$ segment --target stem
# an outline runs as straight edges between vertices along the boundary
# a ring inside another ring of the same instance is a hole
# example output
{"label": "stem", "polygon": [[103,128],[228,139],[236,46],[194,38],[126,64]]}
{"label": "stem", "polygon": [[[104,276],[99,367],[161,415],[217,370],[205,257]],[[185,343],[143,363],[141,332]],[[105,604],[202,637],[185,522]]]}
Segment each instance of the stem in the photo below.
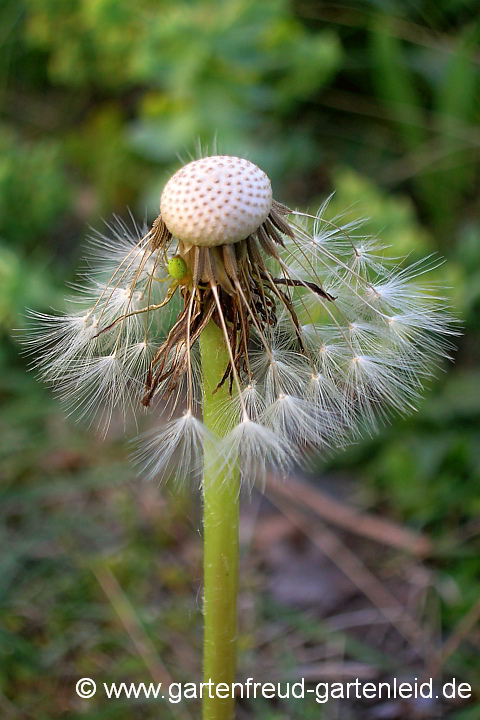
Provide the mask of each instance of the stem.
{"label": "stem", "polygon": [[[205,465],[203,497],[204,495],[204,682],[228,683],[228,698],[217,698],[214,689],[204,688],[203,707],[203,720],[232,720],[234,716],[234,701],[231,696],[236,669],[236,604],[237,582],[238,540],[239,474],[237,467],[222,467],[222,458],[218,457],[214,444],[206,438],[204,451]],[[229,401],[228,381],[213,395],[214,391],[223,375],[230,359],[222,330],[211,320],[200,336],[200,341],[204,386],[204,423],[207,429],[212,430],[215,424],[215,435],[225,435],[228,429],[220,425],[219,403]]]}

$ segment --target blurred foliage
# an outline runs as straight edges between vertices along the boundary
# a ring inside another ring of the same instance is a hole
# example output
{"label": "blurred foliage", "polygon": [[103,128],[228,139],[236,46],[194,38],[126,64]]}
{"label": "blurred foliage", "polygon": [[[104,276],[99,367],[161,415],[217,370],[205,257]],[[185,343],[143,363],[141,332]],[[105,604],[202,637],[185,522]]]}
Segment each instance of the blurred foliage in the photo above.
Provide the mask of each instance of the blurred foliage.
{"label": "blurred foliage", "polygon": [[[452,629],[478,596],[479,559],[471,543],[479,513],[480,428],[480,233],[479,200],[480,24],[475,0],[388,0],[313,1],[190,0],[3,0],[0,9],[0,386],[1,537],[9,551],[1,557],[2,671],[6,694],[37,713],[25,717],[48,718],[65,711],[60,668],[65,665],[73,677],[102,667],[106,654],[117,657],[115,679],[129,674],[133,661],[122,631],[92,577],[92,565],[107,555],[147,627],[164,627],[165,635],[158,639],[168,658],[171,636],[186,627],[184,617],[193,617],[188,642],[197,647],[200,623],[195,602],[177,561],[184,510],[160,511],[154,525],[141,501],[131,514],[136,484],[122,459],[125,450],[116,437],[103,444],[63,419],[50,394],[28,375],[13,330],[23,326],[25,308],[61,307],[64,279],[72,279],[88,223],[101,229],[101,220],[130,207],[139,220],[156,215],[161,187],[182,158],[195,154],[196,143],[251,158],[271,175],[277,199],[313,210],[335,189],[328,213],[369,217],[366,229],[392,246],[391,254],[409,254],[412,259],[438,251],[449,260],[436,274],[451,290],[452,302],[464,326],[455,365],[434,381],[420,413],[318,466],[331,474],[354,473],[369,504],[386,515],[424,530],[435,539],[437,551],[431,562],[437,573],[444,631]],[[467,667],[471,659],[459,651],[453,667]],[[159,577],[167,590],[157,598],[154,579]],[[17,717],[8,703],[5,712]]]}
{"label": "blurred foliage", "polygon": [[62,166],[61,147],[59,143],[49,139],[42,139],[36,142],[24,142],[9,128],[0,128],[0,234],[13,243],[19,238],[23,247],[31,247],[41,235],[48,233],[68,207],[68,187],[64,170]]}

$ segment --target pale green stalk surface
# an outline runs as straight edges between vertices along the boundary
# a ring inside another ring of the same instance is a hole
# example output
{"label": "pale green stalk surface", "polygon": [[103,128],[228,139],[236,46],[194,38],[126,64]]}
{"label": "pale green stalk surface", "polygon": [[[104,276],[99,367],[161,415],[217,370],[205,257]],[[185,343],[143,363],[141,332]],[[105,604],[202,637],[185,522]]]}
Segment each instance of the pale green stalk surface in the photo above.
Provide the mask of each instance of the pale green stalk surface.
{"label": "pale green stalk surface", "polygon": [[[239,476],[238,468],[222,466],[223,458],[216,456],[214,448],[206,437],[205,444],[204,502],[204,678],[207,683],[211,678],[215,684],[227,683],[231,689],[231,683],[235,681],[236,661],[236,613],[238,538]],[[224,373],[229,361],[229,357],[222,330],[211,320],[200,339],[204,384],[204,422],[207,429],[214,430],[218,436],[226,434],[227,428],[218,424],[219,418],[227,417],[228,413],[218,413],[219,404],[229,399],[228,380],[214,395],[213,392]],[[203,720],[231,720],[234,715],[234,702],[231,698],[223,699],[206,697],[203,701]]]}

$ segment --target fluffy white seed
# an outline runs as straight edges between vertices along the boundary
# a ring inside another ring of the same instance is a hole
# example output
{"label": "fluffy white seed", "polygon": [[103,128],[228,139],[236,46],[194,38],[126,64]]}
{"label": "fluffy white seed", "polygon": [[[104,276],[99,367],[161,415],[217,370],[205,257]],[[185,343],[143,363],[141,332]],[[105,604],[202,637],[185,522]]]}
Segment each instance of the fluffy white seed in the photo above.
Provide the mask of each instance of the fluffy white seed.
{"label": "fluffy white seed", "polygon": [[228,435],[220,442],[218,455],[226,467],[238,464],[241,474],[242,483],[250,489],[257,480],[263,485],[269,468],[275,467],[278,473],[286,473],[294,463],[296,455],[295,447],[289,443],[289,439],[280,436],[259,422],[244,420],[234,427]]}
{"label": "fluffy white seed", "polygon": [[257,230],[268,216],[272,205],[272,192],[270,180],[262,170],[248,160],[230,156],[213,156],[189,163],[180,170],[169,180],[162,193],[160,203],[161,216],[173,236],[189,244],[205,246],[214,246],[234,243],[244,239]]}
{"label": "fluffy white seed", "polygon": [[203,423],[187,411],[179,418],[173,420],[141,437],[139,446],[133,456],[143,476],[147,479],[163,479],[174,474],[180,483],[186,478],[196,477],[200,481],[202,476],[203,462],[203,445],[207,432]]}

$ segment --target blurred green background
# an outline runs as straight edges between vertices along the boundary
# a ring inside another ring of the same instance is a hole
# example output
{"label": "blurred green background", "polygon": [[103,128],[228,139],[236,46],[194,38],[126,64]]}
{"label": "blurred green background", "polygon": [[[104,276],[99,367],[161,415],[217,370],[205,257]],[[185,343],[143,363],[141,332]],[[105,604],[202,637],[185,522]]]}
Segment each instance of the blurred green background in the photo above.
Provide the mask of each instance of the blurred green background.
{"label": "blurred green background", "polygon": [[[161,188],[180,162],[195,154],[196,143],[253,160],[270,175],[277,200],[312,211],[335,189],[330,212],[344,211],[371,218],[367,228],[413,259],[437,251],[449,260],[439,272],[464,327],[455,363],[433,384],[419,413],[342,454],[315,462],[318,484],[339,499],[426,534],[434,545],[422,561],[342,538],[405,605],[405,569],[425,579],[423,597],[411,612],[440,644],[457,635],[467,615],[467,629],[443,663],[443,671],[478,686],[478,634],[469,611],[479,600],[480,420],[480,241],[479,184],[480,36],[479,5],[473,0],[349,0],[344,2],[224,0],[3,0],[0,9],[0,488],[0,709],[6,718],[172,718],[172,707],[153,701],[81,701],[73,691],[78,677],[148,681],[167,672],[176,680],[198,680],[201,661],[201,527],[198,497],[141,483],[126,462],[128,451],[120,426],[104,442],[63,415],[51,394],[29,373],[15,332],[25,326],[25,306],[39,310],[62,306],[65,280],[73,281],[89,224],[99,229],[115,213],[127,218],[127,206],[139,220],[156,217]],[[275,573],[288,580],[297,539],[285,531],[273,560],[271,546],[253,541],[256,530],[273,527],[274,509],[259,498],[244,502],[245,525],[240,604],[240,675],[251,666],[293,677],[308,662],[308,648],[342,647],[342,659],[393,672],[419,671],[418,657],[405,646],[392,650],[385,636],[359,636],[327,627],[333,609],[318,610],[316,601],[277,592]],[[260,701],[239,704],[239,718],[317,718],[478,717],[479,704],[425,708],[393,708]],[[361,606],[340,594],[333,606],[350,612]],[[178,711],[197,717],[196,704]]]}

